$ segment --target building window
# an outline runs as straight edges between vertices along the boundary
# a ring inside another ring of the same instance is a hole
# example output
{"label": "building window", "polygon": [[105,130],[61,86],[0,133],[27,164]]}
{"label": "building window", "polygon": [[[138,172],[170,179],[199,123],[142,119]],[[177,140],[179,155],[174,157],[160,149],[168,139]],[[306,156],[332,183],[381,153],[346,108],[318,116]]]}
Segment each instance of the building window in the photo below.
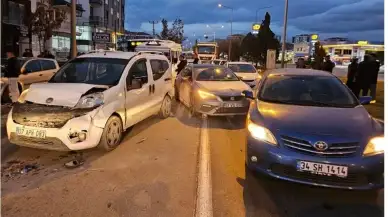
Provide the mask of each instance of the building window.
{"label": "building window", "polygon": [[113,8],[111,8],[111,13],[113,16]]}
{"label": "building window", "polygon": [[339,49],[335,49],[334,54],[337,55],[341,55],[341,50]]}
{"label": "building window", "polygon": [[117,18],[120,18],[119,13],[118,11],[117,14]]}
{"label": "building window", "polygon": [[105,4],[109,5],[107,4],[109,4],[109,0],[105,0]]}
{"label": "building window", "polygon": [[343,55],[351,55],[352,54],[352,50],[348,49],[344,49],[343,51]]}

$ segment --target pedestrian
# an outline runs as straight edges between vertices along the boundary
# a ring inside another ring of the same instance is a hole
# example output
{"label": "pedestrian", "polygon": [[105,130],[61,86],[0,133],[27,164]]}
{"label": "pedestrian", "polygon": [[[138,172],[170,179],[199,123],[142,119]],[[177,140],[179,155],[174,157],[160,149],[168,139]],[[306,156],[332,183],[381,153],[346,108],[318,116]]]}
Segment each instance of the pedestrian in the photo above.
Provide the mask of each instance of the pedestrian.
{"label": "pedestrian", "polygon": [[179,75],[180,72],[185,68],[187,64],[187,60],[186,60],[184,55],[180,55],[179,59],[180,61],[177,66],[176,73],[177,71],[177,75]]}
{"label": "pedestrian", "polygon": [[199,62],[199,58],[197,53],[195,51],[194,53],[194,59],[193,64],[198,64]]}
{"label": "pedestrian", "polygon": [[4,77],[8,79],[6,81],[8,85],[9,95],[13,103],[17,102],[18,99],[20,94],[18,87],[18,78],[20,74],[21,70],[19,61],[15,55],[15,53],[12,47],[8,47],[10,48],[6,48],[7,62],[6,70],[4,72]]}
{"label": "pedestrian", "polygon": [[296,68],[306,68],[306,66],[304,58],[298,58],[296,65]]}
{"label": "pedestrian", "polygon": [[355,84],[356,75],[358,70],[358,58],[353,58],[350,65],[348,67],[347,80],[346,84],[351,91],[356,95],[357,95]]}
{"label": "pedestrian", "polygon": [[371,66],[368,78],[369,82],[369,87],[370,95],[372,98],[371,104],[376,102],[376,94],[378,75],[380,67],[380,63],[375,53],[373,53],[369,56],[371,56],[370,63]]}
{"label": "pedestrian", "polygon": [[371,61],[371,57],[369,55],[365,55],[364,58],[364,59],[360,64],[359,62],[358,69],[356,75],[356,96],[359,97],[361,90],[362,92],[362,96],[366,96],[368,93],[368,92],[370,85],[370,76],[369,74],[372,67]]}
{"label": "pedestrian", "polygon": [[333,70],[335,66],[335,63],[331,61],[330,56],[331,55],[328,55],[325,57],[325,61],[322,66],[323,70],[329,72],[329,73],[333,73]]}
{"label": "pedestrian", "polygon": [[56,59],[55,58],[55,57],[50,51],[46,50],[45,51],[44,58]]}
{"label": "pedestrian", "polygon": [[33,57],[32,51],[29,49],[25,49],[25,52],[21,55],[24,57]]}

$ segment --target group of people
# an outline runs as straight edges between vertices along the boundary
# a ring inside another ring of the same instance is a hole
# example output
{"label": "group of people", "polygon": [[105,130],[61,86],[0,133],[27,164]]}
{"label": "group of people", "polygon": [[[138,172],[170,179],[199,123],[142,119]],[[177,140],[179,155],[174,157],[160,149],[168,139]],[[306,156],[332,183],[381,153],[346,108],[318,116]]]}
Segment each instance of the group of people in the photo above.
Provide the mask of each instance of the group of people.
{"label": "group of people", "polygon": [[361,92],[362,96],[367,96],[369,92],[372,99],[372,103],[376,102],[376,92],[378,76],[379,71],[380,67],[380,63],[375,53],[373,53],[369,55],[368,54],[364,56],[364,60],[358,64],[358,58],[353,58],[350,65],[348,67],[347,80],[346,84],[353,92],[358,98]]}
{"label": "group of people", "polygon": [[[318,63],[313,63],[313,68],[329,72],[329,73],[333,73],[333,69],[335,68],[335,63],[332,61],[331,60],[330,55],[327,55],[325,58],[323,63],[321,64],[323,65],[315,65]],[[304,58],[299,58],[296,64],[296,68],[307,68]]]}
{"label": "group of people", "polygon": [[[45,58],[55,59],[55,57],[50,51],[46,50],[45,51],[41,53],[36,57]],[[34,56],[31,49],[25,49],[25,52],[23,52],[22,57],[34,57]]]}

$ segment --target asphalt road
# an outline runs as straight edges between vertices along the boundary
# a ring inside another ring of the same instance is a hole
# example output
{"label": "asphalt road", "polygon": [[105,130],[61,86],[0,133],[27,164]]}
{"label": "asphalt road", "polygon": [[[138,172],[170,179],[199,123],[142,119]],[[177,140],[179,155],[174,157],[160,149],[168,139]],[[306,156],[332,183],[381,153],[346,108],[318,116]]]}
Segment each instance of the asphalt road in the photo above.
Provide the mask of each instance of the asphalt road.
{"label": "asphalt road", "polygon": [[[174,116],[164,120],[153,117],[137,125],[127,133],[123,142],[117,149],[109,153],[103,153],[96,150],[87,151],[83,153],[85,164],[78,168],[70,170],[61,165],[79,155],[75,153],[61,153],[23,148],[18,148],[10,144],[14,149],[5,155],[2,160],[2,216],[30,217],[35,216],[109,217],[122,216],[153,216],[180,217],[193,216],[198,199],[197,194],[197,185],[202,137],[203,131],[207,132],[210,149],[211,189],[213,216],[225,217],[232,216],[242,217],[293,216],[298,217],[343,216],[383,216],[383,189],[377,196],[371,193],[344,191],[310,187],[271,179],[245,171],[244,120],[240,118],[207,118],[208,129],[201,129],[203,121],[201,117],[192,117],[183,106],[178,105],[175,109]],[[27,164],[37,164],[38,168],[21,175],[17,166]],[[14,163],[16,170],[8,165],[13,160],[21,161]],[[2,143],[2,148],[7,144]]]}

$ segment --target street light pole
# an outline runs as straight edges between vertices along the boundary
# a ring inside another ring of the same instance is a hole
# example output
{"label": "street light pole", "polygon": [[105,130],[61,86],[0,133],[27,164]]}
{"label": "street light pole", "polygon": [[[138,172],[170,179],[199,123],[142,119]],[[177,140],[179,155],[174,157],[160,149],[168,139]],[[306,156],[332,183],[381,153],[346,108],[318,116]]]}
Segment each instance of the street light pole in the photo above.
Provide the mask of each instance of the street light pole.
{"label": "street light pole", "polygon": [[77,56],[77,52],[76,35],[76,0],[71,0],[71,58],[75,58]]}
{"label": "street light pole", "polygon": [[221,8],[226,8],[231,10],[231,18],[230,22],[231,26],[231,32],[229,42],[228,60],[230,61],[231,60],[232,44],[233,27],[233,20],[234,8],[220,4],[218,4],[218,7]]}
{"label": "street light pole", "polygon": [[287,29],[288,13],[288,0],[285,0],[285,4],[284,19],[283,29],[282,44],[282,53],[281,64],[281,68],[284,68],[285,62],[285,57],[286,45],[286,41],[287,33],[286,35]]}

